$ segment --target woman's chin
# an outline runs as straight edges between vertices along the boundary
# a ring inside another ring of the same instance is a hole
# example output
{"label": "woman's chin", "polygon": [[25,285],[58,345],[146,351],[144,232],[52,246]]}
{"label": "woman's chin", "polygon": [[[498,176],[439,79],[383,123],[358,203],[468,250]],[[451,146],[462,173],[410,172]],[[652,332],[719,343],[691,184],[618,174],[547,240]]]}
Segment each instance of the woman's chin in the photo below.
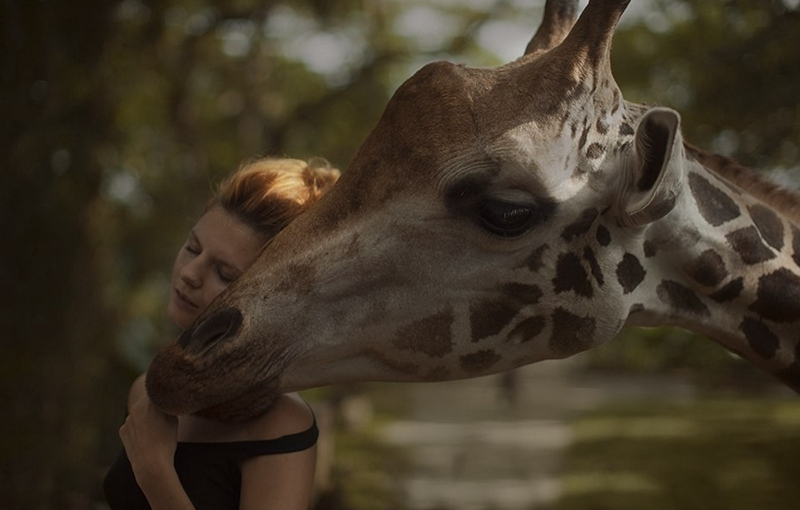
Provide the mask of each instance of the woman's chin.
{"label": "woman's chin", "polygon": [[172,322],[182,330],[187,330],[194,322],[196,318],[196,314],[191,314],[178,308],[171,300],[167,308],[167,316]]}

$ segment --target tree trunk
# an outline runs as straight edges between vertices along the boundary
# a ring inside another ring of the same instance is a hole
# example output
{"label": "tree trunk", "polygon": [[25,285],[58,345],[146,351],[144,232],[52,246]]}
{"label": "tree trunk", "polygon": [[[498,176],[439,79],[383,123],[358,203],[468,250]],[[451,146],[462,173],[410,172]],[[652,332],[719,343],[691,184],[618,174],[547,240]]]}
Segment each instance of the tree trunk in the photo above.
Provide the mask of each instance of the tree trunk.
{"label": "tree trunk", "polygon": [[90,508],[100,489],[97,467],[103,454],[108,402],[115,398],[109,378],[115,373],[109,311],[104,307],[93,225],[102,172],[95,154],[110,138],[114,123],[104,84],[94,79],[104,43],[113,24],[115,3],[104,0],[72,0],[68,2],[14,0],[0,4],[1,38],[0,151],[3,163],[0,172],[0,389],[0,508],[26,509],[61,508]]}

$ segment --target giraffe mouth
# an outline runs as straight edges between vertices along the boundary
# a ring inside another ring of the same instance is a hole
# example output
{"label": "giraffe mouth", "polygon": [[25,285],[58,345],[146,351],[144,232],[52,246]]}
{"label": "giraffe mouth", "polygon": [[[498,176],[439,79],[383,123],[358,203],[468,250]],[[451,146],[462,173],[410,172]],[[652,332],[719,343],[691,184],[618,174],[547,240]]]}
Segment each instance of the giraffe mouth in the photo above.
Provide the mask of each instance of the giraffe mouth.
{"label": "giraffe mouth", "polygon": [[[230,328],[221,325],[231,322],[213,322],[200,331],[203,342],[195,345],[193,349],[185,349],[179,340],[157,353],[148,370],[146,380],[147,391],[154,405],[164,412],[173,415],[196,415],[222,422],[241,422],[260,415],[269,410],[282,392],[280,375],[287,361],[285,355],[269,356],[273,363],[263,364],[258,356],[248,350],[218,342]],[[208,360],[208,355],[212,350],[214,355]],[[202,347],[210,342],[211,346]]]}
{"label": "giraffe mouth", "polygon": [[244,393],[240,397],[207,407],[193,413],[199,416],[221,422],[230,423],[243,422],[261,415],[269,411],[280,395],[279,385],[277,378],[272,378],[257,389],[252,389]]}

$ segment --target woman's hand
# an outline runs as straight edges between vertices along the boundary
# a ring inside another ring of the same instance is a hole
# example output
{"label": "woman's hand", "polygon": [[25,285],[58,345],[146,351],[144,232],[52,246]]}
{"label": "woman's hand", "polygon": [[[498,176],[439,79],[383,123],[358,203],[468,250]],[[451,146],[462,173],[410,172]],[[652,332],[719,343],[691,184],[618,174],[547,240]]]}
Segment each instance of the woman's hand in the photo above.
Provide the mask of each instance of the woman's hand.
{"label": "woman's hand", "polygon": [[119,432],[121,439],[134,472],[138,484],[143,488],[148,484],[174,469],[174,456],[177,443],[177,429],[178,421],[176,417],[165,414],[156,408],[145,393],[130,409],[127,417]]}
{"label": "woman's hand", "polygon": [[140,376],[134,383],[129,394],[129,414],[119,433],[137,482],[153,510],[196,510],[183,488],[174,467],[174,457],[177,444],[177,435],[178,421],[176,417],[168,415],[160,411],[152,404],[145,390],[144,376]]}

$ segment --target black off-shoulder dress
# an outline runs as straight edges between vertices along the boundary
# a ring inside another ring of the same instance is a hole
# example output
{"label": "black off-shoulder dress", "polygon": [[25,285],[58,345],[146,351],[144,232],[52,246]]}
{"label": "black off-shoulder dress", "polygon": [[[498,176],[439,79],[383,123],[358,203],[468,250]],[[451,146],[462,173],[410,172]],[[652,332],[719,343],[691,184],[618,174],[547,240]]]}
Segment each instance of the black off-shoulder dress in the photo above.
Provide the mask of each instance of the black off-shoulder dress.
{"label": "black off-shoulder dress", "polygon": [[[318,439],[318,429],[315,420],[311,427],[304,431],[274,439],[215,443],[181,442],[177,444],[174,464],[182,486],[197,510],[237,510],[239,505],[241,478],[240,463],[245,460],[257,456],[299,452],[312,447]],[[124,448],[107,473],[104,482],[104,489],[107,501],[112,510],[150,510],[150,506],[137,483]]]}

